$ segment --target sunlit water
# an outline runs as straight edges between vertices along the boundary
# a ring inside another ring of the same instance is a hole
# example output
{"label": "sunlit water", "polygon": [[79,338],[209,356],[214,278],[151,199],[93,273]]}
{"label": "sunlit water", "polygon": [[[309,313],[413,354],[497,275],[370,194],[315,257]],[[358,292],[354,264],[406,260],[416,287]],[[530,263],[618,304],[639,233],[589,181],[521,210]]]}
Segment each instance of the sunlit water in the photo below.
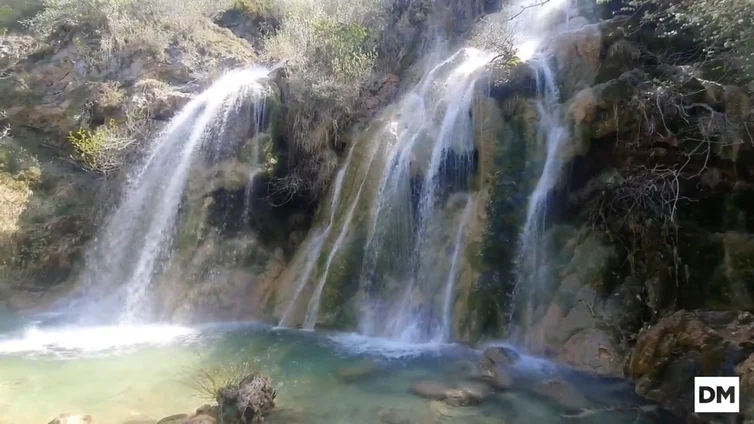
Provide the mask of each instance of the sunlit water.
{"label": "sunlit water", "polygon": [[[409,393],[413,383],[429,380],[461,385],[480,356],[479,351],[455,345],[437,344],[410,345],[352,334],[321,334],[288,330],[275,330],[252,324],[220,324],[194,328],[172,326],[92,327],[28,325],[0,337],[0,424],[45,423],[63,412],[90,414],[96,423],[154,422],[175,413],[189,413],[207,401],[190,384],[198,368],[248,361],[271,377],[278,393],[276,412],[265,422],[278,423],[381,423],[386,422],[425,423],[561,423],[563,411],[543,400],[519,390],[496,394],[477,407],[451,407],[439,402],[431,402]],[[560,371],[546,361],[530,358],[523,361],[519,372],[534,379],[546,378]],[[601,415],[617,423],[634,421],[636,414],[629,412]],[[617,387],[611,383],[596,391],[605,399],[595,399],[595,406],[607,400],[604,395]],[[397,416],[406,421],[384,421]],[[369,370],[362,377],[355,370]]]}

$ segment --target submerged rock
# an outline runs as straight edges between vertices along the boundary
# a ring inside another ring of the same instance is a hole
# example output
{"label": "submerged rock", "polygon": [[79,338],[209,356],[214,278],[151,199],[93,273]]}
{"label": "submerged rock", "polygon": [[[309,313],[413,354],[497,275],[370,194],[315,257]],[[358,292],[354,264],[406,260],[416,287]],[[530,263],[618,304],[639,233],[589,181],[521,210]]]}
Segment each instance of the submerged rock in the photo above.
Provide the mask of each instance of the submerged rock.
{"label": "submerged rock", "polygon": [[443,400],[447,397],[447,393],[453,389],[443,383],[431,381],[423,381],[412,386],[411,391],[414,394],[421,397],[432,400]]}
{"label": "submerged rock", "polygon": [[93,418],[89,415],[77,415],[75,414],[63,413],[48,423],[51,424],[90,424],[93,422]]}
{"label": "submerged rock", "polygon": [[586,397],[573,385],[559,378],[553,378],[542,382],[534,386],[533,392],[542,397],[546,398],[556,404],[567,410],[579,410],[590,406]]}
{"label": "submerged rock", "polygon": [[502,346],[494,346],[488,348],[484,350],[483,354],[485,358],[491,361],[497,365],[512,365],[520,360],[521,355],[514,350],[510,348]]}
{"label": "submerged rock", "polygon": [[196,415],[190,416],[187,414],[178,414],[172,415],[161,420],[156,423],[159,424],[215,424],[216,420],[215,418],[209,415],[197,413]]}
{"label": "submerged rock", "polygon": [[352,383],[359,380],[371,377],[377,374],[381,371],[381,367],[376,362],[369,360],[365,360],[357,363],[357,364],[341,367],[338,371],[338,379],[345,383]]}
{"label": "submerged rock", "polygon": [[404,416],[398,411],[394,409],[390,408],[380,408],[377,413],[380,423],[385,424],[412,424],[412,421],[408,418]]}
{"label": "submerged rock", "polygon": [[183,423],[189,418],[188,414],[175,414],[164,418],[160,420],[157,424]]}
{"label": "submerged rock", "polygon": [[414,394],[429,400],[438,401],[444,401],[447,405],[454,406],[465,406],[478,405],[488,397],[492,392],[487,385],[471,383],[465,383],[459,387],[452,387],[441,382],[425,381],[414,385],[411,390]]}
{"label": "submerged rock", "polygon": [[262,423],[265,417],[275,406],[274,400],[277,395],[268,377],[249,375],[238,384],[226,387],[220,390],[217,397],[219,405],[219,420],[226,424],[255,424]]}
{"label": "submerged rock", "polygon": [[467,383],[460,388],[451,390],[446,393],[447,396],[445,400],[446,403],[452,406],[469,406],[481,404],[491,393],[491,389],[486,385],[480,384]]}
{"label": "submerged rock", "polygon": [[482,380],[486,382],[496,389],[506,390],[511,388],[513,384],[512,369],[510,367],[520,359],[520,355],[512,349],[505,347],[500,346],[496,347],[490,347],[484,350],[483,358],[478,365]]}

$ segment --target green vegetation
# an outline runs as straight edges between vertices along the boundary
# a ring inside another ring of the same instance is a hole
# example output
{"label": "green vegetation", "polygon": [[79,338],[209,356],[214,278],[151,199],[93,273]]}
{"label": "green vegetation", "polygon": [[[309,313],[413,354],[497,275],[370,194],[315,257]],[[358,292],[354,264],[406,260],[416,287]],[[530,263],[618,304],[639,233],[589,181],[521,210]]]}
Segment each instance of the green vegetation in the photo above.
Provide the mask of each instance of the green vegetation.
{"label": "green vegetation", "polygon": [[192,389],[196,391],[197,396],[208,401],[213,401],[219,398],[220,391],[225,388],[229,387],[238,386],[246,377],[257,374],[255,366],[248,361],[243,362],[231,362],[223,364],[206,366],[199,364],[193,369],[189,371],[190,376],[188,384]]}
{"label": "green vegetation", "polygon": [[108,123],[92,131],[85,128],[72,132],[68,136],[68,140],[75,148],[79,156],[74,159],[78,159],[88,170],[105,174],[112,172],[117,169],[122,165],[122,158],[126,151],[135,141],[134,139],[125,134],[113,118]]}
{"label": "green vegetation", "polygon": [[23,28],[23,21],[30,18],[40,11],[42,7],[42,0],[3,0],[0,6],[0,33],[10,30],[11,31],[19,30]]}
{"label": "green vegetation", "polygon": [[703,47],[704,52],[709,58],[719,57],[726,60],[726,64],[746,70],[751,78],[754,68],[754,9],[751,0],[633,0],[628,3],[632,8],[644,11],[643,22],[657,25],[660,30],[658,34],[661,37],[673,37],[686,32],[694,34],[696,39]]}
{"label": "green vegetation", "polygon": [[238,10],[250,16],[267,17],[279,15],[282,12],[279,3],[274,0],[234,0],[230,9]]}
{"label": "green vegetation", "polygon": [[98,44],[90,47],[89,59],[90,65],[109,65],[115,59],[136,52],[162,57],[166,48],[177,38],[198,41],[208,36],[206,29],[209,18],[213,18],[228,7],[227,2],[207,0],[191,0],[176,2],[169,0],[43,0],[44,9],[25,23],[33,33],[42,36],[50,36],[62,30],[75,28],[83,35],[97,38]]}
{"label": "green vegetation", "polygon": [[[285,190],[320,191],[324,189],[338,159],[330,152],[342,143],[341,136],[354,120],[354,116],[359,109],[358,101],[362,88],[371,76],[377,55],[376,46],[387,21],[387,8],[381,0],[357,0],[349,2],[338,0],[309,1],[305,0],[283,0],[282,4],[284,13],[279,29],[265,43],[267,57],[272,61],[284,60],[288,74],[287,122],[286,128],[289,141],[300,161],[292,165],[297,175],[284,181]],[[314,183],[300,184],[301,180]]]}

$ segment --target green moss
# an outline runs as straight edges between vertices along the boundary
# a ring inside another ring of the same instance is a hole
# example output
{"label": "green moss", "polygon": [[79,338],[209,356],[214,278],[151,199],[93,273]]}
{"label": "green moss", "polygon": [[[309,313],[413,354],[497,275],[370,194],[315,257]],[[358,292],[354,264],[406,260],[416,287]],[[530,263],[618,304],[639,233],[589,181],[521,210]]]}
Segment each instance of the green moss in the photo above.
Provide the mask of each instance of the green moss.
{"label": "green moss", "polygon": [[323,321],[329,326],[341,329],[354,329],[358,323],[357,312],[348,307],[349,300],[355,296],[359,289],[359,277],[364,254],[364,248],[367,236],[366,232],[358,228],[353,228],[358,232],[343,247],[331,265],[322,298],[322,303],[320,307],[321,315],[327,317]]}
{"label": "green moss", "polygon": [[530,139],[531,129],[526,107],[520,107],[510,121],[505,124],[499,134],[489,181],[490,201],[487,206],[487,221],[482,240],[478,265],[483,273],[470,295],[467,310],[475,312],[477,331],[483,333],[498,333],[509,324],[501,321],[512,307],[511,298],[516,279],[515,274],[515,263],[520,231],[523,223],[529,189],[528,176],[531,172],[528,160],[533,155],[532,148],[534,141]]}

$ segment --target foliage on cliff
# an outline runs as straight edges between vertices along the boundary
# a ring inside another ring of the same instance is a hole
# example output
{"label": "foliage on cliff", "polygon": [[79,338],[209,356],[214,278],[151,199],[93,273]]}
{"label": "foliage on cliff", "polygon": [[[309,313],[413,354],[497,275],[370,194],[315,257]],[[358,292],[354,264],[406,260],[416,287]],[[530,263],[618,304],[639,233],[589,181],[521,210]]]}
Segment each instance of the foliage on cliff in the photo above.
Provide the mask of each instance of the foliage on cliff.
{"label": "foliage on cliff", "polygon": [[[639,12],[644,22],[658,27],[657,37],[662,38],[671,38],[686,34],[694,38],[704,55],[709,59],[722,58],[728,65],[742,69],[750,73],[754,72],[754,28],[751,24],[754,20],[754,7],[750,0],[630,0],[626,8]],[[677,55],[684,52],[672,52]]]}

